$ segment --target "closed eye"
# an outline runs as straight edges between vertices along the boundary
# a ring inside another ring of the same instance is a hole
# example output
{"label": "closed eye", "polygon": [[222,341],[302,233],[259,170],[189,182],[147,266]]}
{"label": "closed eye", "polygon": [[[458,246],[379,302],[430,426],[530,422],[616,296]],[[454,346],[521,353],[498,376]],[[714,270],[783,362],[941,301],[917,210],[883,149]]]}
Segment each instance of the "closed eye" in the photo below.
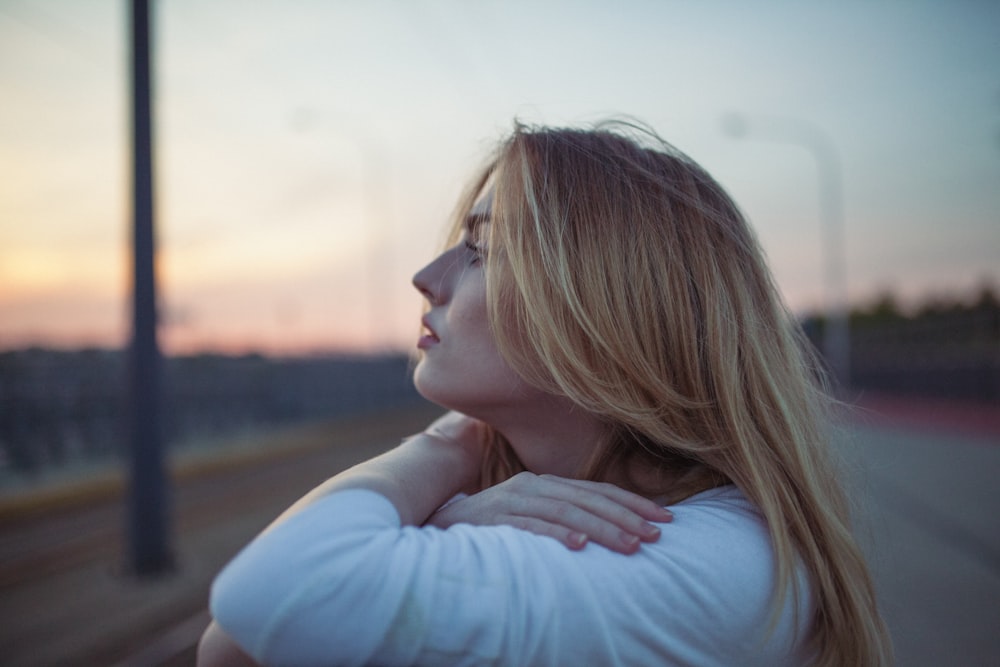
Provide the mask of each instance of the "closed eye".
{"label": "closed eye", "polygon": [[474,255],[470,261],[470,264],[475,264],[481,262],[484,254],[483,248],[466,239],[464,242],[465,247]]}

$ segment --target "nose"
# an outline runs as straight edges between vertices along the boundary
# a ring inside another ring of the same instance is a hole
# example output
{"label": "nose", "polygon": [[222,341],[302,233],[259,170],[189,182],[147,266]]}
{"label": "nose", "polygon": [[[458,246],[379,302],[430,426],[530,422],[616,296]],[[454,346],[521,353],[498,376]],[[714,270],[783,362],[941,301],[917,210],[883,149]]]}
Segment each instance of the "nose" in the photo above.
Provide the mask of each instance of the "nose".
{"label": "nose", "polygon": [[417,272],[412,279],[412,285],[433,305],[439,305],[447,299],[447,290],[446,277],[448,273],[448,267],[450,263],[447,258],[450,253],[444,252]]}
{"label": "nose", "polygon": [[434,302],[434,298],[429,277],[429,264],[418,271],[413,277],[412,282],[414,286],[428,301],[432,303]]}

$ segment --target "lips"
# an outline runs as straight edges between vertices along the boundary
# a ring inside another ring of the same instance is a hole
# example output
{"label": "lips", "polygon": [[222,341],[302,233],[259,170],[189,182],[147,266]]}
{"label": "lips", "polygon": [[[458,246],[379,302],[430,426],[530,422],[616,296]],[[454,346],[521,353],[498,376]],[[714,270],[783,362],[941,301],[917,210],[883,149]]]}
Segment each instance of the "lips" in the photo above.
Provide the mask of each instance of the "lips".
{"label": "lips", "polygon": [[426,316],[420,319],[424,330],[417,344],[417,348],[424,350],[437,344],[440,342],[438,335],[428,321]]}

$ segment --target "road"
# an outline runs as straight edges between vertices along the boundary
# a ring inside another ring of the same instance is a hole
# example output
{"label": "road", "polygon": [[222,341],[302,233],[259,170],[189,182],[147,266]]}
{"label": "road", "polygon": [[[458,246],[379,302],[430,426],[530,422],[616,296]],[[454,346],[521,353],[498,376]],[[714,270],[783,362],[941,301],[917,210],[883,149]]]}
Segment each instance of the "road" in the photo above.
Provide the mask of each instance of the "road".
{"label": "road", "polygon": [[879,425],[856,426],[844,436],[845,449],[850,455],[852,480],[860,518],[858,533],[872,569],[884,616],[892,632],[899,667],[1000,666],[1000,484],[1000,435],[961,435],[938,428],[894,427],[883,423]]}

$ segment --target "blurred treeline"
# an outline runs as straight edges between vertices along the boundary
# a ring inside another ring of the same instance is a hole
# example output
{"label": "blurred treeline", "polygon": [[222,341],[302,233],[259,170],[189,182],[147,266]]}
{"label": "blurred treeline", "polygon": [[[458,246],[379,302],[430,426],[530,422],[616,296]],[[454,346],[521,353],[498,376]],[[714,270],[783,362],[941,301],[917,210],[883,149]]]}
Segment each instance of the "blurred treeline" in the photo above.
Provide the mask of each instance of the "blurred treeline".
{"label": "blurred treeline", "polygon": [[[850,389],[883,392],[891,394],[943,398],[984,403],[1000,403],[1000,302],[995,288],[987,282],[972,294],[926,298],[917,304],[906,307],[890,292],[885,292],[871,302],[853,309],[850,314]],[[825,321],[820,315],[803,319],[803,326],[808,336],[820,349]]]}
{"label": "blurred treeline", "polygon": [[[164,438],[171,448],[203,446],[255,430],[401,407],[421,400],[411,384],[409,359],[403,355],[274,359],[258,355],[230,356],[208,354],[164,359]],[[62,351],[34,348],[0,353],[0,486],[6,478],[32,476],[40,472],[117,459],[124,451],[126,361],[123,352],[97,349]]]}

